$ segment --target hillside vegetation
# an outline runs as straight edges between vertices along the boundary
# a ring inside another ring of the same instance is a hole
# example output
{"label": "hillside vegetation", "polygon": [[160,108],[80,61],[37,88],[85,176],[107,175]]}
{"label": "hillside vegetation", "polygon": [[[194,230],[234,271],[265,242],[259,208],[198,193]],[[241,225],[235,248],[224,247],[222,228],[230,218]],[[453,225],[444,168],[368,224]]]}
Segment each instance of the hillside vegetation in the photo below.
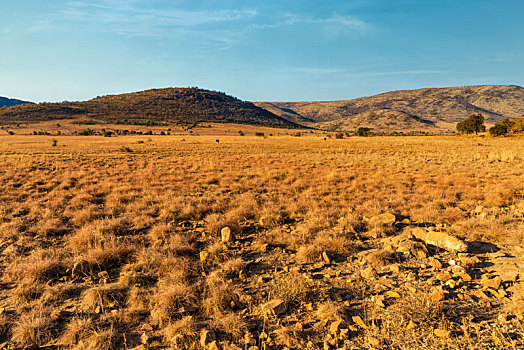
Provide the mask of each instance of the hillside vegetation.
{"label": "hillside vegetation", "polygon": [[492,124],[508,117],[517,117],[524,113],[524,87],[511,85],[507,86],[485,85],[487,86],[470,86],[446,88],[427,88],[415,90],[405,90],[389,92],[373,96],[350,100],[317,102],[257,102],[256,105],[270,110],[274,113],[288,119],[297,121],[310,120],[314,122],[313,126],[335,130],[354,129],[362,126],[375,128],[379,130],[397,130],[408,129],[425,130],[449,128],[449,124],[454,124],[463,120],[471,114],[481,113],[485,118],[486,122]]}
{"label": "hillside vegetation", "polygon": [[0,109],[0,123],[27,122],[38,122],[50,120],[71,119],[93,119],[107,122],[136,123],[182,122],[186,123],[203,122],[221,122],[271,126],[280,127],[293,127],[295,124],[251,103],[243,101],[220,92],[211,91],[194,88],[166,88],[119,95],[109,95],[82,102],[44,103],[18,106]]}

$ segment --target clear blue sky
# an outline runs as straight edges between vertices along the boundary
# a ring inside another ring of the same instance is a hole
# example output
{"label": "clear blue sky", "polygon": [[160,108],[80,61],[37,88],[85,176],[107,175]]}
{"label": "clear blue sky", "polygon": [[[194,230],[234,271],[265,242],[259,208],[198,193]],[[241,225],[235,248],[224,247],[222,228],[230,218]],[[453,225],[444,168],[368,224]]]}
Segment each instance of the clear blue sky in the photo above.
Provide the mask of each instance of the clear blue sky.
{"label": "clear blue sky", "polygon": [[194,86],[223,91],[243,99],[255,101],[318,100],[348,99],[397,89],[486,84],[509,84],[524,85],[524,1],[520,0],[285,0],[89,0],[85,1],[45,0],[0,0],[0,95],[35,101],[84,100],[100,95],[172,86]]}

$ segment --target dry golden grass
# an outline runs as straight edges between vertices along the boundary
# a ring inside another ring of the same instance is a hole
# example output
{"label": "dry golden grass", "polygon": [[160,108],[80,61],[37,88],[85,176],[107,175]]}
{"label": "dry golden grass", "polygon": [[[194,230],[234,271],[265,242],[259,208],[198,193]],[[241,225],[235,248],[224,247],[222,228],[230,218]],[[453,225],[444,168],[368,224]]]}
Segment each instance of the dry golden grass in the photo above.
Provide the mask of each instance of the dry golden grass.
{"label": "dry golden grass", "polygon": [[[401,261],[397,253],[382,249],[380,238],[404,232],[404,225],[434,225],[467,240],[489,242],[499,246],[523,246],[524,178],[524,147],[520,138],[401,137],[326,139],[319,132],[300,137],[286,136],[287,131],[263,129],[268,137],[254,137],[255,128],[242,127],[247,136],[238,136],[237,125],[195,130],[202,135],[134,136],[113,138],[60,136],[57,148],[47,136],[0,136],[0,276],[0,339],[18,346],[60,345],[69,348],[131,348],[140,344],[143,332],[152,333],[152,346],[186,349],[198,348],[201,329],[215,330],[219,344],[243,346],[248,342],[270,349],[297,348],[322,348],[333,322],[342,321],[348,328],[353,316],[360,315],[369,328],[357,328],[334,340],[359,348],[369,347],[371,338],[390,348],[502,348],[506,341],[514,341],[516,349],[524,343],[521,324],[513,323],[514,331],[494,321],[497,332],[473,331],[476,323],[461,329],[469,310],[477,310],[473,299],[464,310],[453,300],[444,301],[449,304],[429,304],[421,298],[388,298],[385,309],[375,310],[370,301],[391,274],[388,266]],[[368,225],[370,217],[386,212],[394,213],[407,222],[393,226]],[[414,279],[421,262],[411,257],[401,262],[408,266],[394,288]],[[283,314],[268,316],[261,306],[277,298],[288,306]],[[365,265],[373,266],[381,275],[367,282],[355,277]],[[434,328],[452,329],[453,340],[434,337]],[[220,230],[227,225],[237,239],[222,243]],[[452,255],[443,255],[442,261],[458,258]],[[445,312],[444,307],[457,308],[455,313]],[[406,330],[411,321],[419,327]],[[506,306],[512,313],[516,304]]]}

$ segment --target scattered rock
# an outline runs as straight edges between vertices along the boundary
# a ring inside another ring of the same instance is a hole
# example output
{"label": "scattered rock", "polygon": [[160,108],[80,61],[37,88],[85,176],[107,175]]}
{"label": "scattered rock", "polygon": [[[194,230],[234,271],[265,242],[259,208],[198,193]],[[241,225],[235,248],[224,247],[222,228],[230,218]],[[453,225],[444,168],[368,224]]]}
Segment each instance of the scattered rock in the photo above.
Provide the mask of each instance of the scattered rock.
{"label": "scattered rock", "polygon": [[472,278],[469,274],[465,272],[461,272],[458,276],[462,281],[467,282],[471,281],[472,279]]}
{"label": "scattered rock", "polygon": [[353,316],[352,319],[353,322],[360,327],[366,329],[369,327],[365,324],[360,316]]}
{"label": "scattered rock", "polygon": [[439,273],[434,277],[438,280],[442,282],[445,282],[451,279],[452,277],[450,273],[446,271],[444,272]]}
{"label": "scattered rock", "polygon": [[343,321],[339,320],[331,323],[329,330],[330,333],[334,335],[338,334],[343,327],[344,329],[344,326]]}
{"label": "scattered rock", "polygon": [[274,299],[262,305],[262,310],[267,314],[275,316],[281,315],[287,311],[287,305],[283,300],[279,299]]}
{"label": "scattered rock", "polygon": [[200,343],[202,347],[207,348],[216,338],[215,332],[211,330],[207,330],[206,329],[202,330],[200,338]]}
{"label": "scattered rock", "polygon": [[481,284],[486,288],[491,288],[496,290],[500,288],[502,281],[500,277],[498,276],[494,278],[489,278],[483,277],[485,278],[481,279]]}
{"label": "scattered rock", "polygon": [[466,243],[460,239],[454,236],[442,232],[428,231],[425,240],[426,244],[432,245],[452,252],[466,252],[468,248]]}
{"label": "scattered rock", "polygon": [[152,338],[152,337],[151,333],[145,332],[141,335],[141,340],[142,344],[146,345],[150,343]]}
{"label": "scattered rock", "polygon": [[390,213],[385,213],[375,216],[373,216],[369,221],[369,225],[372,226],[378,226],[382,225],[387,226],[392,226],[394,225],[396,221],[396,217],[394,214]]}
{"label": "scattered rock", "polygon": [[202,263],[205,263],[207,260],[209,256],[209,253],[206,251],[201,251],[199,255],[200,259],[201,264]]}
{"label": "scattered rock", "polygon": [[446,339],[450,337],[451,331],[440,329],[435,329],[434,332],[435,336],[440,337],[438,338]]}
{"label": "scattered rock", "polygon": [[438,260],[434,258],[433,258],[429,260],[429,265],[437,269],[441,269],[443,268],[443,264]]}
{"label": "scattered rock", "polygon": [[437,302],[441,301],[445,299],[445,295],[444,292],[440,291],[435,291],[429,295],[429,299],[432,301]]}
{"label": "scattered rock", "polygon": [[389,291],[385,292],[386,296],[393,298],[400,298],[400,294],[398,292],[392,291],[391,290]]}
{"label": "scattered rock", "polygon": [[379,339],[369,336],[368,339],[369,342],[371,346],[377,347],[380,346],[381,343]]}
{"label": "scattered rock", "polygon": [[369,267],[365,269],[360,271],[360,276],[363,278],[367,280],[372,279],[380,277],[379,276],[376,270],[372,267]]}
{"label": "scattered rock", "polygon": [[235,238],[233,233],[229,227],[225,227],[221,229],[221,238],[222,242],[226,243],[234,241]]}
{"label": "scattered rock", "polygon": [[330,264],[331,262],[330,258],[329,257],[325,251],[322,254],[322,258],[325,263]]}

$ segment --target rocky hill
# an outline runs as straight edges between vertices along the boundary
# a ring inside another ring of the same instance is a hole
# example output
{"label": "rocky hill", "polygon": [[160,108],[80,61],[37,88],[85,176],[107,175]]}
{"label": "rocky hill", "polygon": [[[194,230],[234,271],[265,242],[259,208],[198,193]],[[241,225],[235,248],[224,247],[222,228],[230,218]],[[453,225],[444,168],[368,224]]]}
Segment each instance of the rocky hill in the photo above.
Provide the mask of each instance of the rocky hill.
{"label": "rocky hill", "polygon": [[0,96],[0,108],[3,107],[8,107],[18,105],[31,103],[29,102],[16,99],[12,99]]}
{"label": "rocky hill", "polygon": [[322,102],[260,102],[255,105],[265,108],[282,117],[296,122],[309,123],[315,126],[332,130],[347,130],[362,126],[370,127],[380,130],[433,130],[451,128],[471,114],[480,113],[484,115],[487,123],[495,123],[507,117],[518,117],[524,113],[524,87],[512,85],[486,85],[484,86],[469,86],[446,88],[427,88],[415,90],[405,90],[389,92],[373,96],[349,100]]}
{"label": "rocky hill", "polygon": [[82,102],[41,103],[4,108],[0,110],[0,123],[25,122],[35,122],[64,119],[95,120],[105,122],[167,123],[180,122],[188,123],[199,122],[214,122],[235,123],[281,127],[297,127],[298,125],[272,113],[249,102],[246,102],[220,92],[211,91],[194,88],[168,88],[164,89],[154,89],[140,92],[117,95],[109,95]]}

